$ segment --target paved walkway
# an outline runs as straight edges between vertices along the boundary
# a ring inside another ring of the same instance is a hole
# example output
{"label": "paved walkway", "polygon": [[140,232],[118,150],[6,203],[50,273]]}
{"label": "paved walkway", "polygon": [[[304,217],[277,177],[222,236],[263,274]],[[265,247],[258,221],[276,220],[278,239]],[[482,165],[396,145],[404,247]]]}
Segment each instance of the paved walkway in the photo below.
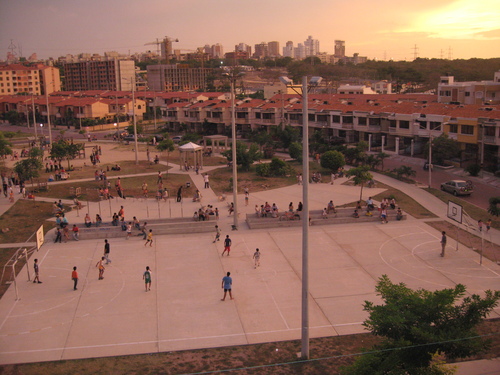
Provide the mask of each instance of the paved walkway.
{"label": "paved walkway", "polygon": [[[153,247],[144,247],[140,238],[111,240],[111,264],[106,268],[104,280],[98,280],[95,264],[103,253],[103,240],[91,240],[55,244],[48,239],[36,255],[40,262],[42,284],[26,283],[26,270],[20,272],[17,284],[19,300],[12,286],[0,301],[0,363],[16,363],[146,353],[298,339],[301,328],[301,230],[297,228],[249,230],[243,224],[238,231],[230,231],[233,218],[228,216],[211,189],[204,189],[202,176],[188,172],[203,195],[203,204],[212,204],[221,210],[219,225],[233,240],[231,256],[221,257],[222,244],[212,242],[213,234],[156,236]],[[486,259],[481,266],[477,254],[464,246],[450,243],[445,258],[440,257],[439,233],[420,220],[410,218],[404,222],[310,227],[309,261],[310,277],[310,336],[316,337],[364,332],[362,322],[367,317],[361,308],[364,300],[381,301],[374,291],[377,279],[384,274],[413,288],[439,289],[464,282],[470,293],[482,293],[487,289],[500,289],[500,268]],[[91,214],[113,212],[121,204],[125,205],[126,215],[141,218],[188,215],[200,205],[187,199],[181,204],[136,199],[116,200],[91,204],[87,209]],[[320,210],[331,198],[338,205],[359,199],[359,187],[344,186],[339,181],[334,184],[314,184],[310,186],[310,208]],[[301,200],[301,186],[293,185],[281,189],[250,193],[250,204],[245,207],[243,196],[238,197],[242,217],[264,202],[276,203],[282,209]],[[381,176],[375,176],[378,180],[401,189],[441,217],[446,217],[446,205],[421,189]],[[235,299],[222,302],[221,277],[231,271]],[[147,265],[153,270],[153,291],[145,293],[142,274]],[[70,278],[72,266],[79,267],[79,288],[74,292]],[[261,266],[255,269],[251,258],[256,247],[262,252]],[[83,222],[83,217],[75,211],[68,213],[69,222]],[[364,199],[383,190],[364,189]],[[498,241],[498,231],[491,230],[491,240]],[[500,306],[492,313],[492,317],[500,317]]]}

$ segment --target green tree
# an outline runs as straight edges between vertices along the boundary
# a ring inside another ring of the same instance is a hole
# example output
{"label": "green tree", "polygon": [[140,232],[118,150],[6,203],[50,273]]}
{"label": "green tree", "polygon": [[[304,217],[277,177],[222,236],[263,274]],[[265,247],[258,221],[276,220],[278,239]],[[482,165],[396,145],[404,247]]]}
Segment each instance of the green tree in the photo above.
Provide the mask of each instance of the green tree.
{"label": "green tree", "polygon": [[[459,142],[453,139],[449,138],[448,134],[444,133],[437,137],[432,140],[432,161],[436,164],[440,165],[444,165],[445,161],[459,156],[460,154],[460,146]],[[425,146],[425,154],[428,155],[429,153],[429,142]]]}
{"label": "green tree", "polygon": [[0,156],[3,156],[12,154],[12,147],[11,149],[12,144],[8,141],[6,139],[3,133],[4,132],[0,132]]}
{"label": "green tree", "polygon": [[264,145],[272,143],[272,136],[268,133],[265,131],[252,131],[249,137],[250,141],[258,144],[261,152],[262,152],[262,148]]}
{"label": "green tree", "polygon": [[389,154],[383,152],[379,152],[376,156],[379,161],[381,165],[381,169],[383,172],[384,168],[384,160],[390,156]]}
{"label": "green tree", "polygon": [[[237,165],[240,165],[243,171],[248,171],[253,162],[259,160],[262,156],[257,145],[253,143],[249,146],[242,142],[238,141],[236,143],[236,147]],[[230,149],[222,153],[223,156],[227,158],[228,162],[232,162],[232,150],[233,144]]]}
{"label": "green tree", "polygon": [[168,173],[168,169],[170,152],[174,151],[175,148],[173,140],[169,138],[166,138],[160,142],[156,145],[156,149],[160,151],[160,153],[164,151],[167,151],[167,175]]}
{"label": "green tree", "polygon": [[395,284],[384,274],[377,283],[376,290],[384,304],[378,305],[366,300],[363,309],[369,313],[369,318],[362,324],[375,335],[383,338],[381,343],[359,358],[355,364],[344,370],[343,374],[352,375],[371,374],[375,375],[384,374],[445,374],[444,370],[432,366],[434,353],[442,353],[450,360],[471,356],[479,353],[488,347],[488,342],[479,337],[476,327],[498,304],[500,297],[500,291],[484,291],[484,297],[475,294],[466,296],[466,287],[460,284],[448,289],[429,291],[424,289],[412,290],[403,283]]}
{"label": "green tree", "polygon": [[196,143],[200,140],[201,136],[199,134],[195,133],[185,133],[187,134],[183,135],[179,144],[181,146],[190,142]]}
{"label": "green tree", "polygon": [[341,152],[337,151],[327,151],[321,155],[320,163],[323,168],[331,170],[333,172],[337,172],[338,169],[344,167],[345,163],[345,159],[343,154]]}
{"label": "green tree", "polygon": [[76,158],[79,154],[81,147],[80,145],[69,142],[62,139],[52,143],[50,153],[50,157],[54,160],[60,162],[65,159],[68,161],[68,170],[70,167],[70,161]]}
{"label": "green tree", "polygon": [[296,160],[300,162],[302,162],[303,156],[303,148],[301,143],[297,142],[292,142],[289,146],[288,148],[289,154],[291,158]]}
{"label": "green tree", "polygon": [[369,167],[367,166],[360,166],[358,167],[349,169],[345,174],[347,178],[348,177],[352,178],[354,185],[360,185],[361,188],[360,193],[360,197],[359,199],[361,202],[362,198],[362,193],[364,185],[369,181],[373,179],[372,175],[369,171]]}
{"label": "green tree", "polygon": [[24,182],[29,180],[33,185],[33,178],[37,178],[40,174],[40,170],[41,170],[43,166],[41,160],[37,157],[29,157],[15,163],[14,168],[14,172],[18,175],[20,180]]}
{"label": "green tree", "polygon": [[[136,123],[136,127],[137,135],[142,134],[143,132],[143,128],[142,124],[140,124]],[[130,134],[134,134],[134,127],[133,122],[132,124],[126,127],[126,131]],[[131,121],[133,121],[132,119]]]}
{"label": "green tree", "polygon": [[298,142],[300,139],[300,129],[295,127],[290,126],[286,126],[282,131],[282,129],[277,127],[273,130],[274,134],[273,135],[280,141],[283,148],[288,149],[289,145],[294,142]]}

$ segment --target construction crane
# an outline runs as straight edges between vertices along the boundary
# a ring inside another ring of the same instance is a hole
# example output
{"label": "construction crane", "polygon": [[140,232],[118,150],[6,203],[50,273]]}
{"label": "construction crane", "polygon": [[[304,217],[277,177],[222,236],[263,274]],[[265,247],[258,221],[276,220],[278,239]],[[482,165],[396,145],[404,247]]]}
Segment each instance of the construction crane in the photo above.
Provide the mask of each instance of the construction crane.
{"label": "construction crane", "polygon": [[[180,41],[176,38],[171,38],[165,35],[164,39],[161,39],[157,38],[156,41],[147,43],[146,42],[145,46],[150,45],[156,45],[157,47],[157,55],[159,56],[160,60],[164,58],[167,62],[172,54],[172,43],[174,42],[178,42]],[[161,52],[160,54],[160,50],[161,48]]]}

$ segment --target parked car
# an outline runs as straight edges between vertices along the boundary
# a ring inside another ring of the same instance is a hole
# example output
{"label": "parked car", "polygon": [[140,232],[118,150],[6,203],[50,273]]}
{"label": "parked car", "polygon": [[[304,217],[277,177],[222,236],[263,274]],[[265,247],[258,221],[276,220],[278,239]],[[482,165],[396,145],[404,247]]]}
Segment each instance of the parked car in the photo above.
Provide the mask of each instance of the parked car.
{"label": "parked car", "polygon": [[182,137],[183,136],[176,136],[172,137],[173,142],[175,143],[179,143],[181,141]]}
{"label": "parked car", "polygon": [[[134,134],[128,134],[122,138],[124,139],[122,140],[127,141],[134,141],[135,139],[135,138]],[[138,141],[142,136],[138,134],[137,136],[138,138]]]}
{"label": "parked car", "polygon": [[446,191],[456,196],[461,195],[468,195],[472,194],[473,190],[472,182],[470,181],[458,180],[452,180],[441,184],[441,189],[442,191]]}

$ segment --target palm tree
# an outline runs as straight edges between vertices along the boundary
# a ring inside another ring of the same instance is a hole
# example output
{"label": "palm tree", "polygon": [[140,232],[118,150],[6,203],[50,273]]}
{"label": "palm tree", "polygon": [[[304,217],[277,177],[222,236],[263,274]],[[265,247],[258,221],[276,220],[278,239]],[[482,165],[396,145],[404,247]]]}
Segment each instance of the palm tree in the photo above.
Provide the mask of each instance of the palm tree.
{"label": "palm tree", "polygon": [[361,187],[359,200],[361,201],[362,199],[362,193],[364,185],[369,181],[373,179],[373,175],[369,172],[369,166],[366,165],[358,167],[349,169],[346,173],[347,178],[348,177],[353,177],[354,186],[355,185],[360,185]]}
{"label": "palm tree", "polygon": [[380,161],[381,167],[382,172],[384,169],[384,159],[389,157],[390,155],[386,153],[382,152],[380,152],[376,155],[377,159]]}

